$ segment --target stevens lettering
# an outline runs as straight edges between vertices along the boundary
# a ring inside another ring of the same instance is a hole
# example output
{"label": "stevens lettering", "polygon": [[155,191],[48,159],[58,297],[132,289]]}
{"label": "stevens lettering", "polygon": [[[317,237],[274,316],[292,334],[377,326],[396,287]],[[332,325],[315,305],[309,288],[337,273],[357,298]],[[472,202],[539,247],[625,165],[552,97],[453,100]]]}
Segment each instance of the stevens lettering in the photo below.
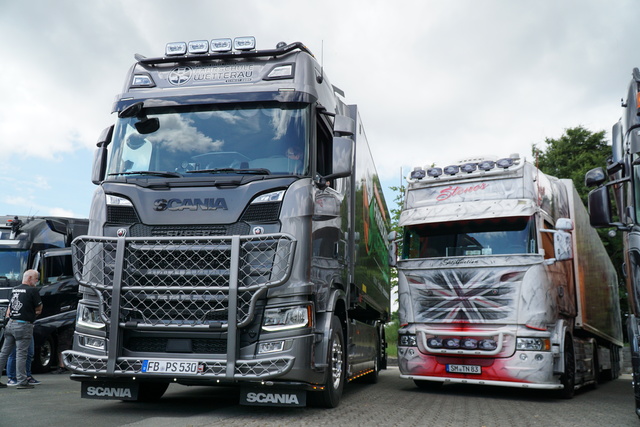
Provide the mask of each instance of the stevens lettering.
{"label": "stevens lettering", "polygon": [[478,191],[486,189],[489,185],[486,183],[481,183],[474,186],[465,187],[455,186],[450,186],[443,189],[436,198],[437,201],[443,201],[455,196],[463,195],[468,193],[472,193]]}

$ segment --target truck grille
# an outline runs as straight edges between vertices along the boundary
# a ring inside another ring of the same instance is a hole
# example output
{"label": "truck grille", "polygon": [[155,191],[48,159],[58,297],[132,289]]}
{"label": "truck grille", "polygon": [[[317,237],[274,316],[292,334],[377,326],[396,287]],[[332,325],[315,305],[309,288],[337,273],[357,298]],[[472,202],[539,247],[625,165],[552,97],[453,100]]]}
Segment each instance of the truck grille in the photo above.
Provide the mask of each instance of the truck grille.
{"label": "truck grille", "polygon": [[171,328],[196,327],[224,329],[233,321],[239,328],[248,325],[254,316],[256,302],[265,294],[267,289],[284,283],[289,277],[296,241],[287,234],[267,234],[258,236],[196,237],[172,238],[166,237],[148,238],[130,237],[121,239],[84,236],[76,240],[72,246],[75,278],[83,285],[93,290],[100,301],[100,315],[108,325],[115,316],[121,326],[141,328]]}
{"label": "truck grille", "polygon": [[[140,337],[133,337],[128,339],[124,346],[128,350],[134,352],[152,352],[165,353],[169,351],[168,345],[170,338]],[[217,339],[205,339],[197,338],[189,340],[191,349],[190,353],[201,354],[226,354],[227,350],[227,338]]]}

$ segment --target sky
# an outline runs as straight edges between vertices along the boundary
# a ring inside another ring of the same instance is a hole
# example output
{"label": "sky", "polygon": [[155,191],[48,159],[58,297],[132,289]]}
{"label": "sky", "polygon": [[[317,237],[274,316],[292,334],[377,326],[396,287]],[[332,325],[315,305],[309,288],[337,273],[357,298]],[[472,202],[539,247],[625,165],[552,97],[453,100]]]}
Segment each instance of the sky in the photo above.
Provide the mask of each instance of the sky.
{"label": "sky", "polygon": [[279,41],[304,43],[320,59],[331,82],[345,92],[347,102],[358,106],[390,208],[396,195],[388,187],[403,185],[403,177],[415,166],[450,164],[468,156],[489,155],[504,157],[516,152],[530,160],[532,145],[545,150],[545,138],[559,138],[567,128],[582,126],[592,131],[609,131],[621,115],[620,100],[625,95],[633,67],[640,67],[640,24],[640,2],[633,0],[392,0],[283,0],[206,1],[176,0],[0,0],[0,215],[52,215],[88,217],[94,186],[90,179],[96,141],[102,130],[116,120],[110,113],[113,100],[122,89],[127,71],[133,65],[135,52],[148,57],[162,56],[166,42],[255,35],[258,49],[272,49]]}

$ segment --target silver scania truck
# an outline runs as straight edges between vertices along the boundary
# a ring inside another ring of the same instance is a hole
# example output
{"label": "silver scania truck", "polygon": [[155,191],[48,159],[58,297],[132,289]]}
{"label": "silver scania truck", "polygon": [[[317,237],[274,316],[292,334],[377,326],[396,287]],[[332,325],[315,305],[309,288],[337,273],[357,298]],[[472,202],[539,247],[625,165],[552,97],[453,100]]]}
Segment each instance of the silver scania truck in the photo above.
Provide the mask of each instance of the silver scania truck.
{"label": "silver scania truck", "polygon": [[102,133],[97,145],[92,180],[98,186],[91,204],[89,233],[73,242],[74,271],[84,293],[78,309],[73,349],[64,353],[66,366],[73,372],[72,379],[82,382],[82,397],[139,400],[160,399],[170,383],[189,385],[239,385],[242,404],[293,406],[311,405],[337,407],[345,382],[358,378],[375,383],[379,370],[386,367],[386,346],[383,324],[389,317],[390,287],[388,249],[389,214],[356,105],[347,105],[340,90],[330,84],[321,66],[302,43],[279,43],[275,49],[256,50],[253,36],[168,44],[164,57],[148,58],[138,55],[112,108],[117,122]]}

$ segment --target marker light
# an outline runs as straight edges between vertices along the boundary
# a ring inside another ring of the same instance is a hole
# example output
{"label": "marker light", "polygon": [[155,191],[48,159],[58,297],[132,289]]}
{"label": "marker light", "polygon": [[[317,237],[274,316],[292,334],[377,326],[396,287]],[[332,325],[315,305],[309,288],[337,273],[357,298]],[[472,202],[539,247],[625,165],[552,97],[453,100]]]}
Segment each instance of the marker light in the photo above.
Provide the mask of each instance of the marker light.
{"label": "marker light", "polygon": [[174,42],[172,43],[168,43],[166,46],[165,54],[168,56],[184,55],[187,51],[187,44],[184,42]]}
{"label": "marker light", "polygon": [[148,74],[135,74],[133,78],[132,85],[132,87],[154,87],[155,85],[154,81],[153,80]]}
{"label": "marker light", "polygon": [[474,172],[477,168],[477,164],[475,163],[467,163],[461,166],[461,171],[463,172],[470,173]]}
{"label": "marker light", "polygon": [[255,49],[255,37],[251,36],[247,37],[239,37],[234,39],[233,44],[234,49],[244,51]]}
{"label": "marker light", "polygon": [[188,52],[191,54],[206,54],[209,50],[209,45],[207,40],[198,40],[196,41],[190,41],[188,44]]}
{"label": "marker light", "polygon": [[402,334],[404,335],[399,335],[399,345],[402,346],[406,346],[413,347],[417,346],[417,342],[416,337],[415,335],[406,335]]}
{"label": "marker light", "polygon": [[455,165],[451,165],[444,168],[444,173],[450,175],[454,175],[458,173],[459,171],[459,166]]}
{"label": "marker light", "polygon": [[419,180],[425,177],[426,175],[424,170],[419,167],[417,167],[411,172],[410,177],[411,179],[415,179]]}
{"label": "marker light", "polygon": [[214,53],[217,52],[228,52],[232,50],[232,40],[229,38],[223,38],[219,39],[214,39],[210,41],[210,52]]}
{"label": "marker light", "polygon": [[497,167],[506,169],[514,165],[514,159],[512,158],[502,158],[504,159],[499,159],[496,163]]}
{"label": "marker light", "polygon": [[442,168],[436,167],[432,168],[427,169],[427,175],[435,178],[436,177],[440,176],[443,172]]}
{"label": "marker light", "polygon": [[478,163],[478,167],[480,170],[487,171],[493,169],[495,166],[495,162],[490,160],[486,160]]}
{"label": "marker light", "polygon": [[276,79],[293,78],[293,64],[287,64],[285,65],[278,66],[272,69],[267,76],[267,79]]}

